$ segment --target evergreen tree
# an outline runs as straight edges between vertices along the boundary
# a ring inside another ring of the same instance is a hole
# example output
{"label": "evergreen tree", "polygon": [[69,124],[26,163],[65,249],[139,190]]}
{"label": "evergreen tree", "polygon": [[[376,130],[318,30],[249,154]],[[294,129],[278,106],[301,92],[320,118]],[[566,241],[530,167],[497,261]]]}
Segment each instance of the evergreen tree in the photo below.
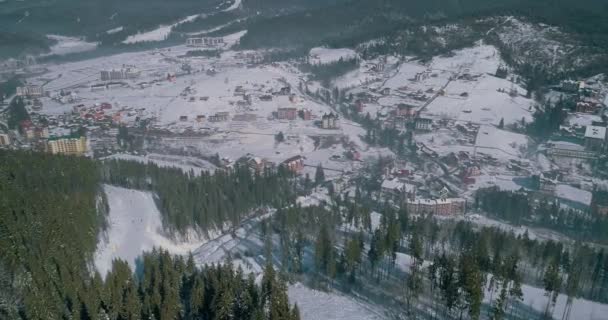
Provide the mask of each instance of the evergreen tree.
{"label": "evergreen tree", "polygon": [[324,170],[321,164],[322,163],[319,163],[316,169],[315,176],[315,184],[319,185],[325,181],[325,177]]}
{"label": "evergreen tree", "polygon": [[544,315],[547,319],[551,319],[553,313],[552,308],[555,304],[561,287],[561,278],[559,272],[559,265],[556,259],[547,266],[543,279],[543,281],[545,292],[546,297],[547,295],[548,300],[545,308]]}
{"label": "evergreen tree", "polygon": [[414,232],[411,237],[409,247],[410,253],[413,259],[413,261],[410,267],[410,272],[406,282],[406,303],[409,314],[412,314],[412,304],[415,304],[423,288],[422,286],[423,282],[422,271],[422,265],[423,261],[422,254],[422,243],[417,232]]}

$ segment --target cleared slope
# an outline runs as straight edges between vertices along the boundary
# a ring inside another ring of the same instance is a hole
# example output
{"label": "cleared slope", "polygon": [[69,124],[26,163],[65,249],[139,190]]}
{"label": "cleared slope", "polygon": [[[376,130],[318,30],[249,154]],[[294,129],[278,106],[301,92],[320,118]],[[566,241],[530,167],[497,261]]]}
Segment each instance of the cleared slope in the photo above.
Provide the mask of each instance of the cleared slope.
{"label": "cleared slope", "polygon": [[99,244],[95,257],[95,265],[98,271],[103,275],[107,274],[114,259],[125,259],[134,269],[137,258],[145,251],[149,251],[156,247],[165,249],[174,254],[186,254],[201,245],[197,242],[177,244],[162,234],[162,225],[161,216],[154,201],[152,193],[133,190],[107,185],[103,187],[109,204],[108,230]]}

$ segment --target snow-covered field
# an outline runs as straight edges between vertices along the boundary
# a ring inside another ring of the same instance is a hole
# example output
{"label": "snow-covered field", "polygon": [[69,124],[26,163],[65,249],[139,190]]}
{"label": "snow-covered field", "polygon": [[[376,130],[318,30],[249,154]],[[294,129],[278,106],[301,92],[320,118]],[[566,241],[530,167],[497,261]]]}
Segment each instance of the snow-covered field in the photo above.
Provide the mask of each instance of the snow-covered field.
{"label": "snow-covered field", "polygon": [[192,21],[201,15],[191,15],[173,24],[160,26],[156,29],[150,31],[138,33],[133,35],[129,36],[122,42],[126,44],[131,44],[141,42],[154,42],[166,40],[173,28],[181,24]]}
{"label": "snow-covered field", "polygon": [[334,49],[322,47],[318,47],[310,50],[309,57],[309,63],[314,65],[318,65],[327,64],[339,61],[340,59],[344,60],[348,60],[358,57],[357,53],[353,50],[348,48],[344,48]]}
{"label": "snow-covered field", "polygon": [[103,187],[109,204],[108,229],[100,241],[95,256],[95,266],[104,277],[111,268],[113,259],[122,259],[128,262],[131,267],[135,267],[137,258],[145,251],[150,251],[155,247],[164,249],[174,254],[187,254],[200,246],[203,241],[194,241],[186,243],[177,243],[163,235],[161,216],[150,192],[138,191],[107,185]]}
{"label": "snow-covered field", "polygon": [[382,312],[371,306],[360,302],[352,298],[333,292],[328,293],[311,289],[298,283],[289,287],[288,292],[290,303],[297,303],[301,313],[301,318],[304,320],[330,319],[335,320],[364,320],[385,319]]}
{"label": "snow-covered field", "polygon": [[[606,315],[608,314],[608,305],[577,298],[573,300],[573,301],[570,319],[583,320],[602,320],[607,319]],[[525,306],[537,311],[539,316],[544,313],[548,298],[545,294],[545,290],[524,284],[522,285],[523,299],[521,303]],[[557,299],[552,315],[554,319],[562,319],[567,300],[567,296],[563,294],[560,294]],[[490,291],[486,291],[484,298],[484,302],[489,304]],[[496,298],[498,294],[495,290],[493,297]]]}
{"label": "snow-covered field", "polygon": [[56,41],[56,43],[50,47],[50,51],[47,55],[64,55],[74,53],[89,51],[96,49],[98,44],[91,42],[87,42],[79,38],[74,37],[70,37],[58,35],[47,35],[48,38]]}
{"label": "snow-covered field", "polygon": [[567,185],[563,184],[556,185],[555,193],[557,197],[578,203],[587,206],[591,206],[592,196],[592,192],[584,190]]}
{"label": "snow-covered field", "polygon": [[525,135],[502,130],[490,125],[480,127],[476,140],[476,147],[478,148],[478,152],[488,154],[497,158],[502,159],[522,156],[526,150],[528,145],[528,139]]}
{"label": "snow-covered field", "polygon": [[232,11],[238,9],[241,5],[242,0],[231,0],[233,1],[231,5],[227,8],[222,11],[228,12],[226,11]]}

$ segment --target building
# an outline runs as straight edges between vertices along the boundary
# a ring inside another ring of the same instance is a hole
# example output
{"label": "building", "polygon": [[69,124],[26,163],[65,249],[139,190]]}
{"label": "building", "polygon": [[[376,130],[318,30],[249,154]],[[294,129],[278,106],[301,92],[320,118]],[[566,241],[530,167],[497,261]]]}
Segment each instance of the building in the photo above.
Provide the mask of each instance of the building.
{"label": "building", "polygon": [[326,114],[325,113],[322,117],[321,127],[324,129],[336,129],[339,127],[338,124],[338,116],[332,113]]}
{"label": "building", "polygon": [[44,95],[44,90],[42,86],[27,85],[27,86],[18,87],[16,88],[16,92],[17,96],[38,97],[40,97]]}
{"label": "building", "polygon": [[6,146],[10,145],[10,138],[8,134],[0,134],[0,146]]}
{"label": "building", "polygon": [[548,144],[547,155],[556,158],[568,158],[591,159],[595,159],[597,156],[596,152],[587,150],[582,146],[577,144],[566,142],[557,142],[555,143]]}
{"label": "building", "polygon": [[222,46],[225,44],[224,39],[223,37],[192,37],[194,38],[190,38],[186,39],[186,44],[187,46],[196,47],[215,47]]}
{"label": "building", "polygon": [[38,111],[42,110],[43,104],[41,100],[37,98],[35,98],[33,104],[32,108],[34,111]]}
{"label": "building", "polygon": [[201,122],[202,122],[206,119],[205,115],[197,115],[196,120],[196,121],[200,123]]}
{"label": "building", "polygon": [[35,137],[35,127],[31,120],[25,120],[20,123],[19,130],[22,135],[28,140],[34,139]]}
{"label": "building", "polygon": [[253,172],[261,173],[262,172],[266,170],[274,170],[274,163],[262,158],[253,156],[249,154],[248,156],[242,158],[237,161],[238,162],[246,166]]}
{"label": "building", "polygon": [[581,101],[576,104],[576,112],[583,113],[595,113],[599,110],[598,106],[588,102]]}
{"label": "building", "polygon": [[307,121],[312,120],[312,111],[309,109],[302,109],[300,112],[300,117],[301,115],[302,119]]}
{"label": "building", "polygon": [[296,120],[297,116],[297,110],[298,109],[289,107],[290,108],[278,108],[277,113],[277,118],[280,120]]}
{"label": "building", "polygon": [[304,169],[304,159],[306,159],[302,156],[298,155],[290,158],[282,162],[282,166],[295,173],[298,173]]}
{"label": "building", "polygon": [[472,166],[468,166],[465,170],[465,175],[468,177],[478,176],[481,175],[481,170],[479,166],[475,165],[470,165]]}
{"label": "building", "polygon": [[217,112],[216,114],[208,117],[208,120],[211,122],[223,122],[228,121],[229,117],[229,113],[227,112]]}
{"label": "building", "polygon": [[233,121],[237,121],[252,122],[257,120],[257,114],[245,113],[243,114],[238,114],[234,115],[233,120]]}
{"label": "building", "polygon": [[416,186],[411,184],[400,181],[397,179],[385,179],[382,184],[381,187],[382,192],[387,198],[391,198],[395,201],[400,201],[405,200],[414,201],[416,194]]}
{"label": "building", "polygon": [[408,213],[416,215],[426,215],[428,214],[445,216],[452,215],[464,214],[466,210],[466,200],[461,198],[445,198],[443,199],[420,199],[412,201],[408,201],[406,204]]}
{"label": "building", "polygon": [[45,139],[49,138],[49,132],[48,127],[36,127],[34,130],[34,134],[35,138],[40,139]]}
{"label": "building", "polygon": [[94,92],[105,91],[107,88],[105,84],[95,84],[90,87],[91,92]]}
{"label": "building", "polygon": [[415,122],[415,126],[416,130],[427,131],[433,130],[432,129],[432,119],[424,118],[416,118]]}
{"label": "building", "polygon": [[585,148],[590,150],[597,151],[603,150],[605,145],[606,135],[606,127],[603,127],[590,125],[586,127],[585,134]]}
{"label": "building", "polygon": [[120,69],[104,70],[100,71],[100,75],[101,81],[110,81],[130,79],[134,79],[140,77],[140,71],[136,68],[132,66],[124,66]]}
{"label": "building", "polygon": [[415,115],[415,107],[407,104],[400,104],[397,106],[396,115],[398,116],[411,117]]}
{"label": "building", "polygon": [[52,138],[47,141],[47,151],[53,154],[75,155],[79,156],[83,155],[87,151],[86,138],[83,136],[66,136],[62,137]]}

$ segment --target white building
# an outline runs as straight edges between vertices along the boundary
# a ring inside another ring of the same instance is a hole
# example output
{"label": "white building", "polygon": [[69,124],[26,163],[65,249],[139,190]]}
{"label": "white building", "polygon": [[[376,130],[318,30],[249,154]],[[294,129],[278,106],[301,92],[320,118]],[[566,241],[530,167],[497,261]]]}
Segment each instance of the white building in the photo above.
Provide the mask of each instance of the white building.
{"label": "white building", "polygon": [[592,159],[596,158],[597,154],[595,152],[587,150],[582,146],[574,143],[559,141],[561,142],[553,142],[548,144],[547,155],[556,158],[571,158],[588,159]]}
{"label": "white building", "polygon": [[222,37],[198,37],[196,38],[190,38],[186,39],[186,44],[187,46],[198,47],[216,47],[223,46],[224,44],[224,38]]}
{"label": "white building", "polygon": [[432,119],[424,118],[417,118],[415,121],[415,126],[416,130],[426,131],[430,131],[432,128]]}
{"label": "white building", "polygon": [[102,70],[100,74],[102,81],[110,81],[130,79],[134,79],[140,77],[140,71],[134,67],[130,66],[128,67],[124,67],[120,69]]}
{"label": "white building", "polygon": [[27,85],[29,86],[17,87],[16,89],[16,93],[18,96],[39,97],[43,96],[44,95],[44,91],[42,86]]}
{"label": "white building", "polygon": [[606,137],[607,132],[606,127],[596,126],[591,125],[586,127],[585,136],[585,147],[591,150],[598,151],[604,149]]}
{"label": "white building", "polygon": [[0,134],[0,146],[6,146],[10,145],[10,137],[6,134]]}
{"label": "white building", "polygon": [[321,125],[323,129],[337,129],[338,127],[338,116],[332,113],[328,114],[324,114],[322,117],[322,121]]}

